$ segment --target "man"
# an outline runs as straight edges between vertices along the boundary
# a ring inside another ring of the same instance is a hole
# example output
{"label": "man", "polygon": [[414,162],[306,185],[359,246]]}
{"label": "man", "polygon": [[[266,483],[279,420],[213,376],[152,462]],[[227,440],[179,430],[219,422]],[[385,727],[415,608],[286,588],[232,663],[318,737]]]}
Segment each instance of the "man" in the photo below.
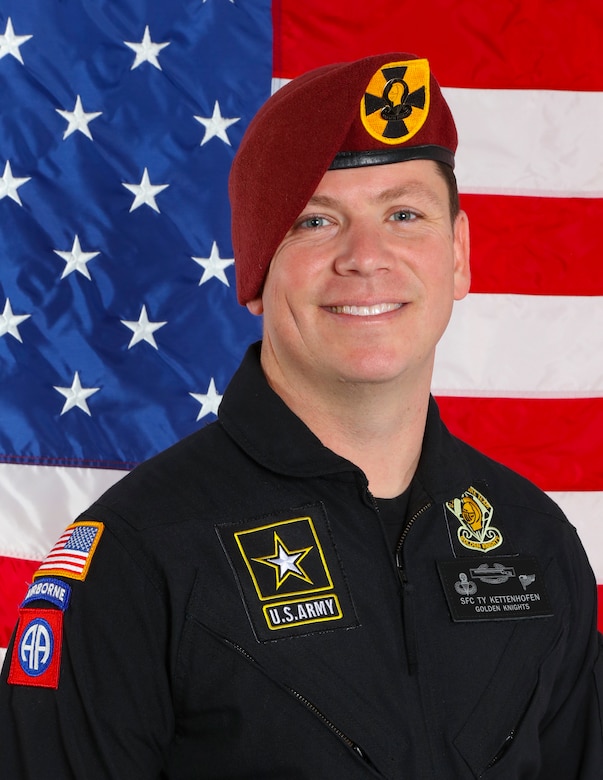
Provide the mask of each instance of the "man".
{"label": "man", "polygon": [[379,778],[591,780],[603,777],[602,686],[593,577],[574,530],[556,506],[532,485],[449,435],[429,393],[435,349],[456,300],[469,290],[468,217],[459,209],[452,170],[457,140],[453,119],[426,60],[396,52],[320,69],[295,80],[270,99],[249,127],[235,160],[230,185],[239,301],[264,318],[263,343],[252,346],[224,396],[217,421],[132,472],[71,525],[37,573],[24,601],[1,685],[1,767],[12,778],[141,779],[166,778]]}

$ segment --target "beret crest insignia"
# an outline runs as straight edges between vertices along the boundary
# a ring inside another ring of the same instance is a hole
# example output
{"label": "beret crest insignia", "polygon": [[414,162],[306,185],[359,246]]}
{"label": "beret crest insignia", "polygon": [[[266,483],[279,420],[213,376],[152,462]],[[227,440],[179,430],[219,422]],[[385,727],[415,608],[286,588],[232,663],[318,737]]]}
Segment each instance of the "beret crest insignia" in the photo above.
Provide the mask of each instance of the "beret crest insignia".
{"label": "beret crest insignia", "polygon": [[424,59],[417,59],[404,62],[392,62],[381,67],[373,76],[368,84],[360,106],[360,115],[363,126],[372,137],[388,144],[402,144],[414,136],[422,127],[428,117],[430,98],[430,73],[428,61]]}

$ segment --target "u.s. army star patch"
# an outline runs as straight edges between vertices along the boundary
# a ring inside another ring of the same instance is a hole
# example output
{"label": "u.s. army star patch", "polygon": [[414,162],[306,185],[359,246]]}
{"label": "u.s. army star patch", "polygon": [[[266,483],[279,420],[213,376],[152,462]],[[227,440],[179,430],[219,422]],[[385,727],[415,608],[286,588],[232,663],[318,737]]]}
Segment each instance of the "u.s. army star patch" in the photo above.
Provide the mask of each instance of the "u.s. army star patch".
{"label": "u.s. army star patch", "polygon": [[263,641],[335,628],[347,628],[358,625],[322,505],[318,504],[276,514],[248,523],[223,525],[217,529],[224,548],[239,582],[249,617],[257,637]]}

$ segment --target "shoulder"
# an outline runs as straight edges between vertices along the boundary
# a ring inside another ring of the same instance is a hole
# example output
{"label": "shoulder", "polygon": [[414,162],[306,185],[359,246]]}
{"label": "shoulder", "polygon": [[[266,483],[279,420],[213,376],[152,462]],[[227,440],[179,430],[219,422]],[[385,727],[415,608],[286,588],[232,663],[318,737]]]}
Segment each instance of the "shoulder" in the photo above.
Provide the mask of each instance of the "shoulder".
{"label": "shoulder", "polygon": [[479,482],[496,500],[498,505],[504,504],[533,513],[545,515],[561,523],[567,523],[565,516],[557,504],[539,487],[524,476],[472,446],[451,432],[441,418],[436,403],[432,401],[429,412],[420,471],[430,493],[438,500],[449,500],[451,491],[454,495]]}
{"label": "shoulder", "polygon": [[512,505],[547,515],[563,523],[567,523],[567,518],[556,502],[542,489],[524,476],[455,437],[459,450],[469,465],[470,471],[489,485],[492,491],[496,493],[498,500],[508,505]]}
{"label": "shoulder", "polygon": [[112,527],[124,522],[136,531],[159,526],[182,523],[199,518],[200,513],[215,510],[213,503],[223,494],[232,477],[230,471],[240,466],[240,454],[217,421],[185,438],[136,467],[97,499],[85,514],[101,520]]}
{"label": "shoulder", "polygon": [[529,553],[554,563],[554,568],[563,572],[563,578],[568,582],[582,581],[581,588],[593,589],[594,576],[581,540],[575,527],[559,505],[543,490],[526,478],[461,441],[457,440],[460,449],[469,464],[476,488],[486,496],[493,509],[493,524],[501,531],[516,553]]}

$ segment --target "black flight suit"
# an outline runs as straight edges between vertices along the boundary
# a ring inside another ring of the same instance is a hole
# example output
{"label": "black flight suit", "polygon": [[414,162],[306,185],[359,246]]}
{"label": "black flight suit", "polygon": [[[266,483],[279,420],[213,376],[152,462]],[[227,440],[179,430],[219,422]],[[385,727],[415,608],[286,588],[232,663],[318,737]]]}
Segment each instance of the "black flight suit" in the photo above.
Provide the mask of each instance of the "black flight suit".
{"label": "black flight suit", "polygon": [[6,683],[11,663],[22,683],[19,656],[31,659],[32,642],[9,648],[0,688],[0,771],[10,780],[206,780],[222,778],[388,778],[392,780],[599,780],[603,779],[602,672],[596,628],[596,591],[593,575],[574,529],[553,502],[531,484],[448,434],[431,400],[420,464],[411,487],[405,530],[396,556],[390,549],[363,472],[326,448],[266,385],[255,347],[251,348],[225,395],[216,421],[134,470],[96,502],[77,522],[104,524],[84,579],[54,578],[69,585],[71,597],[67,607],[30,599],[28,610],[60,610],[63,632],[58,681],[54,687]]}

